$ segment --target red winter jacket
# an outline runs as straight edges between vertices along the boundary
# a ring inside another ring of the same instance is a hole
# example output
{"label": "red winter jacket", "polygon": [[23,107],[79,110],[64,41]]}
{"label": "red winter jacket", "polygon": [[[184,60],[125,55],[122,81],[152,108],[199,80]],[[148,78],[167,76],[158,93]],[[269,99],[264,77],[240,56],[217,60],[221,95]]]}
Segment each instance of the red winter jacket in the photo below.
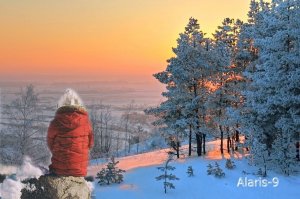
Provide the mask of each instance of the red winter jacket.
{"label": "red winter jacket", "polygon": [[65,176],[86,176],[87,172],[88,160],[89,149],[93,146],[94,140],[91,125],[88,116],[88,114],[85,109],[73,106],[65,106],[58,109],[56,113],[55,118],[51,122],[48,129],[47,142],[52,155],[51,161],[52,163],[49,167],[50,171],[58,175]]}

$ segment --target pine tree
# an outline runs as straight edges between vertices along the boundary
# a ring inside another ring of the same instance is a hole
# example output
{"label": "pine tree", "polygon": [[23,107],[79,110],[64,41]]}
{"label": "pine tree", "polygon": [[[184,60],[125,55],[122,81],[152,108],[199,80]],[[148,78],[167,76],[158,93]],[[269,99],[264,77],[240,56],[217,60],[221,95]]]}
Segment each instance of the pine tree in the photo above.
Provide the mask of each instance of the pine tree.
{"label": "pine tree", "polygon": [[266,177],[266,176],[260,167],[257,172],[258,177],[259,176]]}
{"label": "pine tree", "polygon": [[118,169],[116,165],[120,162],[119,161],[115,161],[114,157],[112,157],[110,162],[108,162],[107,166],[106,164],[106,168],[102,168],[102,170],[101,171],[97,173],[97,177],[95,178],[99,179],[98,183],[101,185],[109,185],[113,183],[119,183],[123,182],[123,174],[121,174],[125,172],[125,170]]}
{"label": "pine tree", "polygon": [[[257,35],[256,30],[260,23],[259,20],[261,19],[260,14],[260,4],[254,0],[251,0],[250,7],[248,14],[248,19],[247,23],[243,23],[240,27],[236,48],[236,55],[234,59],[235,66],[236,66],[234,71],[236,78],[232,79],[230,89],[231,94],[232,92],[231,107],[227,108],[226,113],[229,118],[228,124],[234,129],[235,133],[234,132],[235,150],[239,149],[238,148],[239,142],[239,137],[241,133],[245,134],[245,132],[240,132],[246,129],[241,128],[244,115],[249,111],[244,106],[246,98],[243,92],[244,92],[249,85],[250,80],[245,76],[245,72],[252,72],[258,58],[258,49],[254,45],[254,36]],[[248,149],[249,142],[242,144]],[[246,122],[249,118],[244,118]],[[248,136],[246,133],[246,138],[246,142]]]}
{"label": "pine tree", "polygon": [[226,163],[225,167],[228,169],[233,169],[237,166],[233,163],[235,162],[230,159],[226,159]]}
{"label": "pine tree", "polygon": [[207,167],[208,167],[207,171],[207,175],[211,175],[214,174],[214,170],[213,166],[209,163]]}
{"label": "pine tree", "polygon": [[176,168],[174,166],[170,166],[169,164],[172,160],[172,157],[174,156],[170,155],[169,156],[164,166],[160,167],[157,167],[157,169],[163,172],[163,174],[155,178],[158,181],[163,180],[163,185],[165,194],[167,193],[167,189],[175,189],[175,187],[173,183],[170,181],[176,180],[180,180],[173,174],[168,172],[175,170]]}
{"label": "pine tree", "polygon": [[225,177],[225,173],[223,171],[220,167],[218,163],[216,162],[215,161],[215,165],[214,167],[209,163],[207,167],[208,167],[207,171],[207,175],[213,175],[218,178],[222,178]]}
{"label": "pine tree", "polygon": [[[217,53],[215,55],[217,62],[215,62],[214,73],[210,76],[211,80],[216,87],[214,91],[210,96],[207,103],[207,107],[210,111],[210,114],[214,121],[216,126],[220,133],[219,137],[221,142],[220,150],[223,155],[223,142],[225,131],[227,134],[227,139],[229,142],[231,138],[229,126],[229,118],[226,114],[226,109],[233,104],[234,86],[231,82],[236,79],[237,67],[234,60],[236,56],[237,50],[236,46],[238,36],[242,22],[239,20],[237,20],[226,18],[218,28],[214,35],[215,48]],[[229,148],[231,142],[227,144]]]}
{"label": "pine tree", "polygon": [[272,155],[272,165],[278,165],[280,171],[286,175],[290,175],[291,174],[298,169],[296,168],[299,163],[297,162],[296,155],[296,151],[295,138],[290,135],[292,134],[288,133],[278,133],[274,142],[272,146],[275,149]]}
{"label": "pine tree", "polygon": [[163,126],[163,130],[179,141],[180,138],[186,135],[185,131],[189,128],[189,154],[191,154],[192,131],[196,135],[197,153],[200,156],[205,150],[205,144],[202,143],[205,138],[205,118],[206,120],[204,104],[207,99],[208,88],[206,84],[207,82],[207,78],[211,75],[213,67],[213,62],[216,58],[211,40],[204,38],[204,33],[200,31],[200,27],[196,19],[190,17],[188,25],[185,28],[185,32],[180,34],[179,38],[177,41],[177,47],[172,49],[176,56],[169,59],[168,61],[168,65],[165,71],[158,73],[154,75],[160,82],[167,85],[167,91],[161,94],[168,99],[158,107],[149,109],[145,111],[148,114],[152,114],[160,118],[154,124]]}
{"label": "pine tree", "polygon": [[270,157],[266,143],[264,143],[264,141],[263,134],[259,133],[260,134],[256,133],[258,134],[254,137],[251,137],[251,139],[249,139],[249,143],[251,143],[250,154],[251,155],[246,158],[250,159],[250,162],[260,168],[262,167],[261,172],[262,170],[262,176],[265,177],[267,176],[267,171],[271,168],[269,168],[271,165]]}
{"label": "pine tree", "polygon": [[221,178],[225,177],[225,173],[223,171],[220,167],[218,163],[216,161],[215,163],[215,167],[213,172],[214,172],[215,177],[220,178]]}
{"label": "pine tree", "polygon": [[192,167],[193,166],[189,166],[187,170],[188,177],[190,177],[194,176],[194,171]]}
{"label": "pine tree", "polygon": [[274,0],[271,5],[262,1],[260,3],[259,19],[255,25],[254,45],[259,50],[258,59],[254,67],[246,73],[246,77],[250,80],[248,88],[245,94],[246,99],[245,108],[244,127],[251,141],[251,152],[256,165],[264,166],[266,174],[266,168],[272,168],[275,166],[274,161],[276,162],[276,168],[289,175],[293,167],[299,168],[296,163],[295,146],[299,138],[299,128],[300,124],[299,115],[300,100],[299,96],[300,78],[300,71],[299,67],[300,59],[299,40],[300,42],[299,31],[299,11],[300,9],[298,1],[290,0],[285,1],[281,0]]}

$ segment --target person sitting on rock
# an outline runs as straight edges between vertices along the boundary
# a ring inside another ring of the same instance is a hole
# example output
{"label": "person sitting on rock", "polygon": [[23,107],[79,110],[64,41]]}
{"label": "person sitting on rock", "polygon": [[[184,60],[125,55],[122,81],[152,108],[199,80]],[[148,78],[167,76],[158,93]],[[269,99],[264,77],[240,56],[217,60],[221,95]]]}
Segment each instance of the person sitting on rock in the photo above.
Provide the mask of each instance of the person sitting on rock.
{"label": "person sitting on rock", "polygon": [[94,138],[91,125],[87,111],[83,105],[82,101],[76,92],[71,89],[67,89],[59,101],[57,110],[54,118],[49,125],[47,137],[47,144],[52,154],[51,163],[49,170],[50,174],[61,176],[69,176],[82,177],[87,175],[87,171],[89,151],[92,147],[94,142]]}

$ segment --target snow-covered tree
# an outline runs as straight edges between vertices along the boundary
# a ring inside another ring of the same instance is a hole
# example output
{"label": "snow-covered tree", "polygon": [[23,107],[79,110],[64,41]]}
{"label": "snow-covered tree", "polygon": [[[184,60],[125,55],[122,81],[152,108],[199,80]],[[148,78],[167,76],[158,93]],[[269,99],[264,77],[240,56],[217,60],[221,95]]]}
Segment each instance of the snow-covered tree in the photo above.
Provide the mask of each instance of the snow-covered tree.
{"label": "snow-covered tree", "polygon": [[0,137],[1,141],[0,155],[2,163],[15,165],[16,164],[18,165],[22,163],[24,156],[29,156],[35,163],[39,163],[48,161],[50,156],[47,148],[46,139],[46,132],[47,130],[44,124],[43,115],[43,111],[39,103],[39,99],[38,94],[35,89],[33,85],[28,85],[25,89],[21,89],[21,91],[11,103],[4,106],[4,114],[9,122],[9,125],[6,126],[1,133]]}
{"label": "snow-covered tree", "polygon": [[214,167],[209,163],[207,167],[208,168],[207,171],[207,175],[213,175],[218,178],[220,178],[225,177],[225,173],[223,171],[220,167],[218,163],[216,162],[215,161],[215,165]]}
{"label": "snow-covered tree", "polygon": [[225,167],[228,169],[233,169],[237,166],[234,164],[234,161],[230,159],[226,159]]}
{"label": "snow-covered tree", "polygon": [[152,124],[160,127],[160,130],[167,141],[169,145],[173,151],[179,159],[181,143],[184,138],[185,130],[185,124],[182,112],[182,103],[181,99],[184,100],[184,98],[182,98],[177,94],[179,90],[174,87],[176,86],[168,85],[169,92],[163,93],[167,98],[167,100],[161,103],[159,107],[149,109],[144,111],[148,114],[153,114],[159,119]]}
{"label": "snow-covered tree", "polygon": [[192,167],[193,166],[189,166],[186,173],[188,174],[188,177],[190,177],[194,176],[194,171]]}
{"label": "snow-covered tree", "polygon": [[237,32],[234,20],[232,19],[226,18],[218,29],[214,35],[215,47],[218,53],[214,55],[217,61],[215,64],[215,71],[211,78],[212,82],[217,87],[212,94],[211,94],[207,103],[207,107],[209,108],[214,121],[220,132],[220,138],[221,142],[220,149],[221,153],[223,153],[223,145],[224,131],[227,130],[227,134],[229,132],[225,125],[228,118],[226,115],[226,109],[229,105],[230,96],[228,90],[228,84],[226,84],[227,80],[233,75],[233,67],[231,66],[233,58],[235,57],[235,51]]}
{"label": "snow-covered tree", "polygon": [[165,194],[167,193],[167,189],[175,189],[175,187],[173,183],[170,181],[176,180],[180,180],[173,174],[169,172],[172,171],[176,169],[174,166],[169,165],[169,163],[173,160],[172,155],[169,155],[169,156],[164,166],[160,167],[157,167],[157,169],[164,173],[154,179],[159,180],[157,181],[163,180],[163,185]]}
{"label": "snow-covered tree", "polygon": [[282,159],[275,164],[280,168],[286,168],[283,172],[289,175],[291,166],[296,164],[296,155],[291,150],[296,151],[296,145],[299,140],[300,108],[300,94],[299,90],[300,84],[300,57],[299,14],[300,12],[299,1],[291,0],[274,0],[271,5],[262,1],[260,3],[261,10],[259,11],[260,20],[256,22],[255,28],[254,43],[259,52],[257,61],[254,68],[244,75],[251,80],[247,92],[245,92],[246,101],[245,108],[248,112],[243,122],[245,129],[252,138],[252,153],[254,160],[264,160],[262,161],[256,161],[256,164],[265,165],[271,165],[274,160]]}
{"label": "snow-covered tree", "polygon": [[212,165],[209,163],[207,166],[207,175],[212,175],[214,173],[214,169]]}
{"label": "snow-covered tree", "polygon": [[297,140],[289,133],[284,133],[282,132],[277,134],[273,144],[272,146],[274,151],[270,154],[272,154],[272,165],[278,165],[279,168],[274,168],[279,170],[286,175],[290,175],[298,169],[299,169],[299,162],[297,162],[296,157],[297,156],[296,151],[296,145],[295,143],[299,140]]}
{"label": "snow-covered tree", "polygon": [[131,135],[130,120],[130,115],[133,110],[134,106],[134,101],[131,101],[125,108],[124,112],[121,117],[122,125],[124,125],[125,135],[124,144],[125,148],[125,152],[130,153],[131,149],[131,145],[130,138],[131,140]]}
{"label": "snow-covered tree", "polygon": [[[181,131],[185,136],[185,132],[188,128],[189,134],[189,154],[191,154],[192,131],[196,135],[197,153],[200,156],[205,150],[205,143],[203,143],[206,134],[205,131],[206,120],[205,109],[205,100],[207,100],[207,96],[208,90],[207,81],[212,72],[213,66],[213,60],[215,60],[215,52],[211,40],[207,38],[205,38],[196,19],[190,18],[188,25],[185,28],[185,32],[180,34],[179,38],[177,41],[177,47],[172,49],[176,56],[168,60],[168,65],[165,71],[158,73],[154,75],[160,82],[167,85],[167,91],[161,94],[167,98],[159,107],[146,111],[159,117],[160,119],[157,123],[166,125],[169,131]],[[169,128],[173,125],[173,129]]]}
{"label": "snow-covered tree", "polygon": [[215,177],[220,178],[221,178],[225,177],[225,173],[223,171],[220,167],[218,163],[216,161],[215,164],[214,173]]}
{"label": "snow-covered tree", "polygon": [[112,133],[111,128],[112,124],[111,107],[110,105],[105,105],[101,103],[99,104],[93,104],[91,109],[90,112],[90,117],[92,128],[93,130],[95,143],[93,148],[91,152],[91,156],[95,159],[103,157],[107,157],[110,155],[112,143]]}
{"label": "snow-covered tree", "polygon": [[102,168],[102,170],[97,173],[97,177],[95,178],[99,179],[98,183],[100,184],[98,185],[109,185],[113,183],[119,183],[123,182],[123,172],[124,174],[125,170],[120,169],[116,166],[119,162],[120,161],[115,161],[114,157],[112,157],[110,162],[106,165],[106,168]]}

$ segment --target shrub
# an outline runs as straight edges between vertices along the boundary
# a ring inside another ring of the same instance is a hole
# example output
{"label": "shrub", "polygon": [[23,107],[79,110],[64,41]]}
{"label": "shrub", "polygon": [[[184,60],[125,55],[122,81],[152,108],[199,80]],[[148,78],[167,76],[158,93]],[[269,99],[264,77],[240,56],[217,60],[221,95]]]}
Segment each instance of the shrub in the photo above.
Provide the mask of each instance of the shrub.
{"label": "shrub", "polygon": [[208,166],[207,173],[208,175],[212,175],[212,174],[216,177],[220,178],[225,177],[225,174],[221,168],[220,168],[218,163],[216,161],[215,164],[215,168],[212,168],[214,167],[210,164],[208,164],[207,168]]}
{"label": "shrub", "polygon": [[215,166],[214,173],[215,177],[220,178],[225,177],[225,174],[221,168],[220,168],[218,163],[216,162],[215,161]]}
{"label": "shrub", "polygon": [[187,170],[188,177],[190,177],[194,176],[194,171],[192,167],[193,166],[189,166]]}
{"label": "shrub", "polygon": [[120,161],[115,161],[114,157],[112,157],[110,162],[106,165],[106,168],[102,168],[102,170],[101,171],[97,173],[97,177],[96,178],[100,180],[97,182],[101,185],[108,185],[114,183],[119,183],[123,182],[123,174],[121,174],[125,172],[125,170],[118,169],[116,166],[119,162]]}
{"label": "shrub", "polygon": [[230,159],[226,159],[226,163],[225,167],[228,169],[233,169],[237,166],[233,163],[235,162]]}
{"label": "shrub", "polygon": [[207,167],[208,167],[207,171],[207,175],[211,175],[214,174],[214,170],[212,165],[209,163]]}

